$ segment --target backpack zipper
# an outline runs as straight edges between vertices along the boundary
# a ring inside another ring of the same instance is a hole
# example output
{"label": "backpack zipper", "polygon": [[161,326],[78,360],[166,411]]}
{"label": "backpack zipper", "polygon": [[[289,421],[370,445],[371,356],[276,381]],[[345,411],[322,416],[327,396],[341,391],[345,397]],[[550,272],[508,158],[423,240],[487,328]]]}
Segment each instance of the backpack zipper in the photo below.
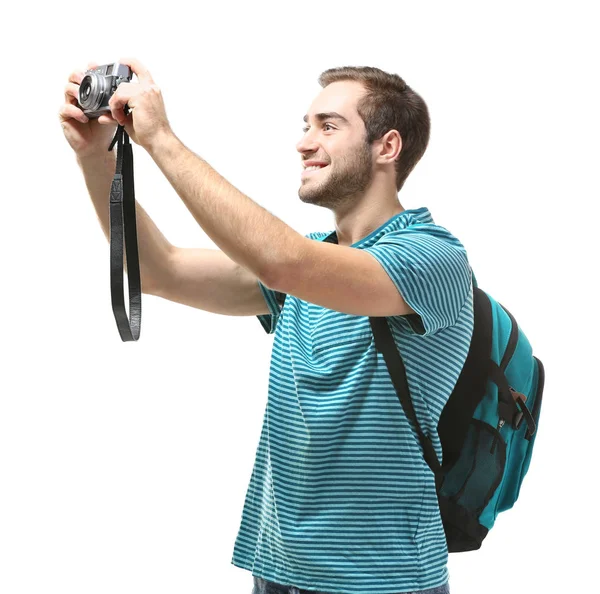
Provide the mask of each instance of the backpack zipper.
{"label": "backpack zipper", "polygon": [[[518,338],[518,325],[515,319],[512,315],[502,304],[498,302],[499,304],[508,316],[511,322],[511,329],[505,351],[499,366],[503,373],[506,369],[516,349]],[[506,421],[504,418],[500,417],[496,429],[499,433]],[[494,453],[498,437],[494,435],[494,439],[489,453]]]}
{"label": "backpack zipper", "polygon": [[[490,451],[492,455],[495,451],[496,445],[498,440],[498,436],[494,434],[494,437]],[[496,429],[499,432],[505,424],[505,420],[502,418],[500,418],[497,426]]]}
{"label": "backpack zipper", "polygon": [[504,373],[516,349],[518,338],[518,325],[515,319],[509,311],[501,304],[499,304],[503,309],[509,317],[511,321],[511,330],[508,341],[506,349],[499,366]]}

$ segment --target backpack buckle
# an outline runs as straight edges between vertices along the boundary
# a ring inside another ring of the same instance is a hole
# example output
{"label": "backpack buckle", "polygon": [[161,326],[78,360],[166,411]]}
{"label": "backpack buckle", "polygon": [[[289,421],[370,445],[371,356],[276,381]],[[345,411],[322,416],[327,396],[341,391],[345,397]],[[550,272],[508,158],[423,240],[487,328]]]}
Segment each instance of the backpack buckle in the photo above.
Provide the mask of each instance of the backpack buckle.
{"label": "backpack buckle", "polygon": [[519,428],[523,419],[523,414],[521,411],[517,411],[514,415],[512,423],[513,428],[516,430]]}
{"label": "backpack buckle", "polygon": [[[513,416],[512,422],[512,426],[516,431],[520,426],[524,417],[522,410],[517,409]],[[516,404],[518,405],[517,401],[521,401],[522,404],[525,405],[525,401],[527,398],[524,394],[519,392],[515,390],[509,386],[511,392]]]}

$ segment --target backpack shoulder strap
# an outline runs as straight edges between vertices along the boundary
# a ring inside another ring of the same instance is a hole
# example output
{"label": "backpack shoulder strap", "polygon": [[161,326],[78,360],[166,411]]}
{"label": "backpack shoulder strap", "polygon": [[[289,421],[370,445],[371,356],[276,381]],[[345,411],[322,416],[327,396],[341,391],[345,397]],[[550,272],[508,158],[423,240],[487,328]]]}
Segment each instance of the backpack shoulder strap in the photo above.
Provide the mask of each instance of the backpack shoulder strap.
{"label": "backpack shoulder strap", "polygon": [[441,467],[431,440],[425,436],[417,419],[410,394],[404,365],[395,343],[386,318],[382,317],[368,317],[375,339],[376,348],[383,354],[387,367],[401,404],[408,419],[412,420],[418,434],[423,450],[425,459],[428,465],[433,472],[436,480],[436,485],[439,489],[441,478]]}

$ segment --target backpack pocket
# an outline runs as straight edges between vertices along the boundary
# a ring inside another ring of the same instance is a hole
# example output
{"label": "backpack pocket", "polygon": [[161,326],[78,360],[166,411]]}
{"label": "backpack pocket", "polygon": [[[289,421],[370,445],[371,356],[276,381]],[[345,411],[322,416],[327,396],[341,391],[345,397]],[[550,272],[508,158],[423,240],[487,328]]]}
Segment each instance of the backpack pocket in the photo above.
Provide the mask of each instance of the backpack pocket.
{"label": "backpack pocket", "polygon": [[506,445],[500,433],[495,428],[480,420],[473,418],[470,423],[462,450],[456,462],[445,474],[440,490],[440,495],[451,500],[477,518],[489,502],[501,482],[506,462]]}
{"label": "backpack pocket", "polygon": [[480,523],[480,516],[494,495],[502,479],[506,463],[506,444],[500,433],[494,427],[474,417],[470,422],[460,456],[450,469],[444,470],[443,479],[437,495],[449,552],[459,552],[479,549],[490,527]]}
{"label": "backpack pocket", "polygon": [[[535,434],[528,439],[526,438],[527,432],[526,422],[521,427],[513,433],[508,450],[508,456],[507,471],[497,503],[495,514],[505,511],[513,507],[518,498],[521,486],[530,464],[534,444],[537,433],[537,427]],[[541,361],[534,357],[536,364],[534,379],[531,390],[526,401],[532,408],[532,415],[537,426],[539,422],[544,384],[544,369]]]}

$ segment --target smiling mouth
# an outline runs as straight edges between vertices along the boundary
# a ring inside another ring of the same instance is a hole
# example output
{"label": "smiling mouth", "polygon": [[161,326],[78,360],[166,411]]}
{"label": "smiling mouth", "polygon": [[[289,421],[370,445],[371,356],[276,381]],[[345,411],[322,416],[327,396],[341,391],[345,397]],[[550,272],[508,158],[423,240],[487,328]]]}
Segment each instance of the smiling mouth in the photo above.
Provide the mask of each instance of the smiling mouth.
{"label": "smiling mouth", "polygon": [[315,169],[302,170],[301,174],[301,178],[309,177],[314,174],[318,173],[321,170],[329,166],[327,164],[326,166],[322,166]]}

